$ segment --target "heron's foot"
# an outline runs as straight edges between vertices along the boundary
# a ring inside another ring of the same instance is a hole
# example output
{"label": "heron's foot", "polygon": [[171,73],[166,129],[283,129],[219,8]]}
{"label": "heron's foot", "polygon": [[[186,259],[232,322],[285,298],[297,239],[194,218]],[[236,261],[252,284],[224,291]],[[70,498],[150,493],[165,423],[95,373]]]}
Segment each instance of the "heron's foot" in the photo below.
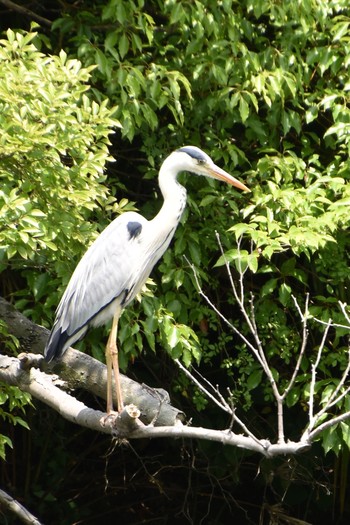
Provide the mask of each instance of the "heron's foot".
{"label": "heron's foot", "polygon": [[104,427],[108,427],[116,431],[117,431],[119,437],[125,437],[129,436],[132,432],[145,425],[139,420],[141,413],[137,406],[130,404],[125,406],[121,413],[115,412],[110,412],[103,416],[100,420],[100,424]]}
{"label": "heron's foot", "polygon": [[110,426],[114,426],[115,423],[119,415],[119,412],[112,410],[110,410],[104,415],[100,418],[100,423],[102,427]]}

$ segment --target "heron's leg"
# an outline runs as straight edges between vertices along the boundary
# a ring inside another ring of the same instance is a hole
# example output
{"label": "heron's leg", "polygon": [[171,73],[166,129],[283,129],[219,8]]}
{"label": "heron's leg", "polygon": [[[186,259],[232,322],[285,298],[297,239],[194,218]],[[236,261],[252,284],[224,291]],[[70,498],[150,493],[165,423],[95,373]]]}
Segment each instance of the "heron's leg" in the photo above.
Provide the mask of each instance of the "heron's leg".
{"label": "heron's leg", "polygon": [[112,374],[112,369],[113,369],[116,391],[118,407],[118,412],[121,412],[123,408],[123,404],[120,380],[118,356],[117,339],[118,322],[120,315],[120,310],[118,309],[115,314],[113,320],[112,327],[107,344],[106,351],[107,377],[107,412],[110,413],[113,409],[113,397]]}
{"label": "heron's leg", "polygon": [[113,410],[113,396],[112,373],[112,363],[110,347],[110,336],[109,338],[106,347],[105,355],[106,357],[107,379],[107,406],[106,410],[108,414],[112,412]]}

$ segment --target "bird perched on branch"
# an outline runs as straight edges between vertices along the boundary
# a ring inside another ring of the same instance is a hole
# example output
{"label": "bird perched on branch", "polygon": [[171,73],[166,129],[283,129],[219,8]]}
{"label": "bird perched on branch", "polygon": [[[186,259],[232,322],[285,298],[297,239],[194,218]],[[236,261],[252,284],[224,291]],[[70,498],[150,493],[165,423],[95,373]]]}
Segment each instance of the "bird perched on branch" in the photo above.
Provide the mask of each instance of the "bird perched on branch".
{"label": "bird perched on branch", "polygon": [[123,405],[119,374],[117,336],[118,323],[122,310],[127,307],[140,291],[155,265],[169,246],[186,204],[186,189],[177,182],[177,175],[181,172],[186,171],[198,175],[202,175],[223,181],[241,190],[250,191],[246,186],[217,166],[206,153],[194,146],[185,146],[171,153],[164,161],[159,172],[159,185],[164,201],[159,213],[150,221],[135,212],[125,212],[110,223],[89,248],[76,267],[57,309],[56,316],[45,350],[46,361],[61,357],[70,346],[82,339],[90,327],[102,325],[113,319],[112,326],[106,348],[107,382],[107,414],[113,410],[112,370],[114,374],[118,411],[122,411]]}

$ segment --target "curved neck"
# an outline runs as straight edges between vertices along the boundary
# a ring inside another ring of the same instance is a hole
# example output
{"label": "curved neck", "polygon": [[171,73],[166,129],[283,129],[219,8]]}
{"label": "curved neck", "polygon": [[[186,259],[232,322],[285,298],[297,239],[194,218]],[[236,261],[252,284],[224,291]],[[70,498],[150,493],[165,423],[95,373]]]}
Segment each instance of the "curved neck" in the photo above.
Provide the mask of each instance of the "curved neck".
{"label": "curved neck", "polygon": [[163,227],[167,227],[171,228],[176,227],[181,218],[181,216],[186,204],[186,191],[184,187],[178,183],[177,176],[179,171],[172,166],[171,162],[167,162],[169,157],[163,163],[159,172],[159,185],[164,201],[160,210],[155,219],[162,221]]}

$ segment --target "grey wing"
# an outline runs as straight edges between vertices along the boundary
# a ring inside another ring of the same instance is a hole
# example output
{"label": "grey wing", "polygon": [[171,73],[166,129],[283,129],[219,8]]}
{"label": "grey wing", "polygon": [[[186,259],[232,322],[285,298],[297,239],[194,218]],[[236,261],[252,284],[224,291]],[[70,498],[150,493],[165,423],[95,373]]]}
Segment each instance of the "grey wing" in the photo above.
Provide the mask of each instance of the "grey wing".
{"label": "grey wing", "polygon": [[113,316],[118,306],[122,308],[127,297],[130,297],[135,281],[141,253],[138,238],[147,220],[135,212],[127,212],[116,219],[103,231],[87,251],[77,266],[73,274],[57,309],[56,318],[45,349],[45,356],[48,361],[63,354],[68,347],[83,337],[91,325],[97,326],[106,322]]}

